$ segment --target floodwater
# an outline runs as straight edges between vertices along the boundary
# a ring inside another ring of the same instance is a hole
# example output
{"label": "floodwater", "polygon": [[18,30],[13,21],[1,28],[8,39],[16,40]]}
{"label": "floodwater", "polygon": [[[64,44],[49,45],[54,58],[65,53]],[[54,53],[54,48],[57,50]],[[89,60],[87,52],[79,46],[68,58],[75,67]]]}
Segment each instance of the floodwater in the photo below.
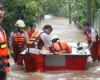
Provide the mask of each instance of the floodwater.
{"label": "floodwater", "polygon": [[[31,73],[26,73],[24,66],[19,66],[15,64],[14,63],[12,59],[10,60],[11,64],[11,72],[8,76],[8,79],[6,80],[100,80],[100,62],[95,62],[94,64],[91,60],[91,58],[89,58],[88,61],[86,70],[78,71],[65,70],[55,71],[46,71],[42,73],[35,72]],[[68,42],[75,42],[84,41],[84,37],[81,30],[80,30],[73,24],[69,25],[68,20],[63,18],[53,18],[51,19],[47,19],[42,21],[40,25],[39,24],[38,29],[41,30],[44,25],[48,24],[52,25],[54,30],[53,31],[51,35],[53,35],[54,34],[59,36],[60,38],[61,39],[66,40]]]}
{"label": "floodwater", "polygon": [[[72,22],[72,24],[69,24],[69,20],[68,19],[60,18],[59,18],[55,17],[57,18],[43,20],[41,24],[40,26],[39,24],[39,28],[42,30],[43,26],[47,24],[48,24],[52,25],[53,29],[53,33],[52,31],[51,35],[56,35],[61,39],[63,39],[67,41],[68,42],[75,42],[84,41],[84,37],[81,30],[80,30],[76,27],[75,26]],[[42,28],[40,28],[40,27],[41,27]]]}

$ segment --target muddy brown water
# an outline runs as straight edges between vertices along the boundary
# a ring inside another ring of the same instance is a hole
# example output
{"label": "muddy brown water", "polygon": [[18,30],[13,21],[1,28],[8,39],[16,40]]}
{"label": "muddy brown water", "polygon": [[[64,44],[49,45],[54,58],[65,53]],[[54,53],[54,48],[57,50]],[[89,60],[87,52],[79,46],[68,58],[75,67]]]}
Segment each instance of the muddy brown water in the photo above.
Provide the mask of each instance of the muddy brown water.
{"label": "muddy brown water", "polygon": [[[13,59],[10,60],[11,64],[11,72],[8,76],[7,80],[100,80],[100,62],[97,62],[93,63],[93,62],[89,60],[88,64],[87,62],[87,66],[86,70],[78,71],[65,70],[55,71],[46,71],[42,73],[32,72],[34,73],[27,73],[25,70],[24,66],[19,66],[15,64],[14,65]],[[84,37],[82,31],[80,30],[76,27],[75,26],[74,24],[69,25],[68,20],[69,19],[59,18],[53,18],[51,19],[47,19],[42,21],[42,22],[38,27],[39,30],[41,30],[44,25],[49,24],[53,26],[53,31],[51,35],[53,35],[54,34],[59,36],[60,38],[61,39],[66,40],[68,42],[75,42],[84,41]]]}

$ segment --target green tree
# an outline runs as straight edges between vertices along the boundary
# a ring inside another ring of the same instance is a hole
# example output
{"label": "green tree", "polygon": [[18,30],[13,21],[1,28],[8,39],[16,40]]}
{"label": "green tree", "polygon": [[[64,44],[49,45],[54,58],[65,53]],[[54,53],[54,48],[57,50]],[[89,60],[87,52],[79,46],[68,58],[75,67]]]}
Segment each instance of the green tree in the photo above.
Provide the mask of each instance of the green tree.
{"label": "green tree", "polygon": [[37,2],[32,0],[6,0],[6,4],[5,2],[6,6],[6,9],[7,7],[6,12],[7,12],[6,15],[4,22],[4,25],[7,26],[6,29],[8,31],[10,31],[15,28],[15,25],[14,25],[16,21],[16,20],[21,19],[25,21],[27,25],[28,24],[32,22],[38,22],[38,17],[43,13],[43,9],[41,5]]}
{"label": "green tree", "polygon": [[[7,26],[6,28],[8,31],[14,28],[14,25],[17,19],[22,19],[27,23],[25,24],[29,24],[31,22],[39,22],[39,20],[40,16],[45,14],[47,13],[51,13],[57,16],[59,16],[68,17],[69,15],[68,16],[69,12],[69,8],[68,7],[69,1],[71,1],[71,14],[73,21],[78,21],[79,23],[84,20],[87,19],[86,14],[86,0],[4,0],[6,1],[6,6],[7,10],[6,11],[7,13],[5,18],[4,25]],[[94,16],[94,12],[96,12],[100,7],[100,0],[91,0],[91,9],[92,19]]]}

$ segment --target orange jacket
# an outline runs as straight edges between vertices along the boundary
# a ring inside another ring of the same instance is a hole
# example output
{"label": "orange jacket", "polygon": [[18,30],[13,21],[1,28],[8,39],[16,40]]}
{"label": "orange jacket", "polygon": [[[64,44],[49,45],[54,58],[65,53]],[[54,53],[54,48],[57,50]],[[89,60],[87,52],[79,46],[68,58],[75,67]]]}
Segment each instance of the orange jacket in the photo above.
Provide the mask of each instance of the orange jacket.
{"label": "orange jacket", "polygon": [[10,72],[9,57],[9,50],[7,44],[7,40],[5,32],[2,28],[0,31],[0,57],[2,57],[3,55],[4,59],[4,63],[5,67],[4,66],[6,73],[8,73]]}
{"label": "orange jacket", "polygon": [[42,32],[38,31],[35,31],[31,36],[28,42],[28,44],[32,46],[33,47],[38,47],[36,48],[41,49],[42,45],[43,47],[43,42],[40,38],[39,36],[40,36]]}
{"label": "orange jacket", "polygon": [[56,52],[63,53],[71,53],[72,51],[72,49],[68,46],[66,42],[62,41],[57,42],[53,43],[52,44],[53,49],[54,48]]}
{"label": "orange jacket", "polygon": [[8,55],[9,51],[7,44],[7,40],[6,35],[4,30],[0,30],[0,56],[3,56]]}
{"label": "orange jacket", "polygon": [[19,33],[14,33],[13,36],[13,46],[16,46],[21,48],[25,46],[26,42],[24,34],[25,33],[21,33],[17,34]]}

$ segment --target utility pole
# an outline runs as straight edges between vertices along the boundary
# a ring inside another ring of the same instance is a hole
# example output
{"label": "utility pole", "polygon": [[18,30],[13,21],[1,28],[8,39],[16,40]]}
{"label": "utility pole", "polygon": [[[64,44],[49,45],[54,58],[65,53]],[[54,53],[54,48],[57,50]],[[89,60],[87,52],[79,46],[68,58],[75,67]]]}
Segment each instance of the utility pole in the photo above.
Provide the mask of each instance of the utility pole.
{"label": "utility pole", "polygon": [[73,23],[72,22],[71,17],[71,2],[68,2],[68,7],[69,5],[68,9],[69,7],[69,24]]}
{"label": "utility pole", "polygon": [[91,0],[86,0],[86,13],[88,21],[91,27]]}
{"label": "utility pole", "polygon": [[68,0],[70,1],[66,0],[68,1],[65,0],[65,3],[68,3],[68,10],[69,8],[68,12],[69,10],[68,16],[69,14],[69,24],[71,24],[72,23],[71,14],[72,7],[71,6],[72,3],[76,1],[74,0]]}

